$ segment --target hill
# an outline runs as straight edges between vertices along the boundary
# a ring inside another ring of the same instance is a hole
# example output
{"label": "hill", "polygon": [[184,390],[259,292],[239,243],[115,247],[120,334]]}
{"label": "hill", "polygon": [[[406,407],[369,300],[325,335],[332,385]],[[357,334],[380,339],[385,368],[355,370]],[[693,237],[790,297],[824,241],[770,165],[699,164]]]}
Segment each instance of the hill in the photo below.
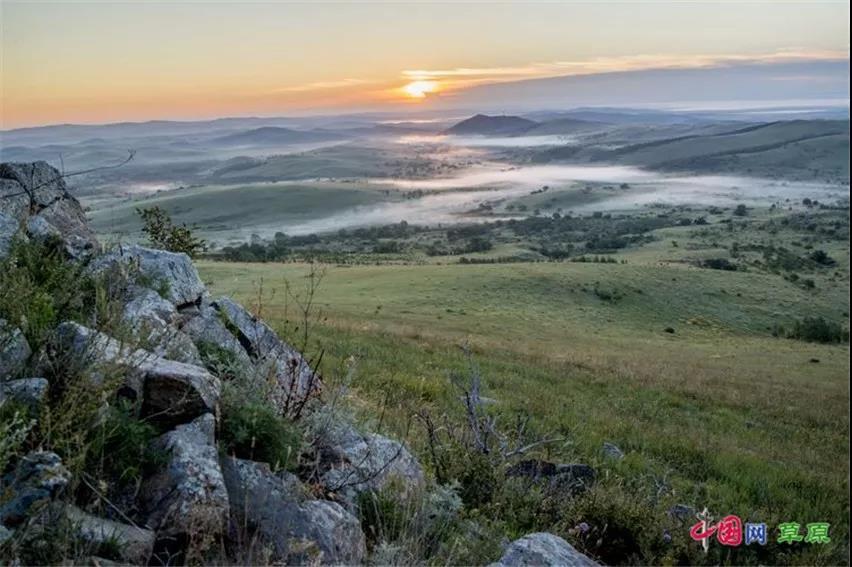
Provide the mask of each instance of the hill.
{"label": "hill", "polygon": [[516,116],[490,116],[482,114],[477,115],[462,121],[449,128],[446,133],[454,135],[472,135],[495,136],[517,135],[524,133],[538,125],[539,123]]}
{"label": "hill", "polygon": [[604,130],[612,126],[604,122],[597,121],[583,120],[572,118],[561,118],[541,123],[524,132],[527,135],[556,135],[586,133]]}
{"label": "hill", "polygon": [[757,124],[715,132],[711,130],[626,145],[615,148],[598,145],[590,145],[584,148],[570,147],[553,148],[541,151],[533,158],[537,161],[566,161],[621,163],[659,170],[722,174],[739,174],[776,178],[842,181],[849,176],[849,120],[792,120]]}
{"label": "hill", "polygon": [[341,139],[340,135],[331,132],[303,131],[280,127],[266,126],[232,134],[213,139],[211,143],[218,146],[256,146],[279,145],[322,142]]}

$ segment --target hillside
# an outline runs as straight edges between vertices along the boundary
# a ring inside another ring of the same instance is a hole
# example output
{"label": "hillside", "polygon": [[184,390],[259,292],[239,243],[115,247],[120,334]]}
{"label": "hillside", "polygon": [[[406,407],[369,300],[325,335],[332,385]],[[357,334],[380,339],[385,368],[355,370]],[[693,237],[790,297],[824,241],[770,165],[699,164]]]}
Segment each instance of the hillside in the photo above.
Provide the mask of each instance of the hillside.
{"label": "hillside", "polygon": [[327,132],[307,131],[300,131],[282,127],[266,126],[212,139],[210,143],[217,146],[258,146],[277,145],[298,144],[336,140],[342,139],[339,135]]}
{"label": "hillside", "polygon": [[536,122],[515,116],[490,116],[482,114],[478,114],[458,123],[446,130],[446,134],[457,135],[505,136],[523,134],[538,124]]}
{"label": "hillside", "polygon": [[849,133],[849,121],[831,120],[794,120],[744,126],[739,128],[714,126],[717,131],[691,133],[687,131],[683,135],[613,148],[596,146],[592,143],[584,147],[568,147],[548,149],[535,154],[534,159],[545,162],[562,160],[619,163],[666,171],[724,174],[739,174],[773,178],[804,179],[839,182],[848,177]]}

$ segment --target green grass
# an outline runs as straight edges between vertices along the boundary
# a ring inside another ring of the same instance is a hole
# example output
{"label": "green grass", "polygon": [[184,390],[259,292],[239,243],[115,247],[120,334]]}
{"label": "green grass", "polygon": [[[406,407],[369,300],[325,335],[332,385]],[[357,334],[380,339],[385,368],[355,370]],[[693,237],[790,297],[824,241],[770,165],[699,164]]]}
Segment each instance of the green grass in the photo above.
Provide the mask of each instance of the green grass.
{"label": "green grass", "polygon": [[[389,200],[388,196],[378,189],[369,189],[353,184],[325,182],[275,183],[194,187],[141,198],[130,199],[92,211],[89,215],[93,227],[101,234],[110,234],[118,232],[138,234],[142,226],[136,209],[158,206],[166,210],[175,222],[197,226],[197,231],[202,237],[223,240],[236,236],[245,241],[253,231],[269,232],[268,227],[284,227],[289,224],[305,222],[355,207]],[[244,219],[251,219],[252,228],[243,230]]]}
{"label": "green grass", "polygon": [[[652,487],[663,486],[650,517],[677,502],[766,523],[831,521],[834,543],[826,548],[802,546],[787,554],[776,546],[757,555],[747,549],[727,557],[710,555],[707,562],[845,562],[848,549],[848,464],[849,420],[848,346],[827,346],[774,338],[769,333],[774,323],[817,314],[840,322],[848,311],[848,283],[809,292],[770,274],[700,270],[679,264],[540,264],[329,267],[318,298],[323,316],[312,337],[325,348],[326,373],[333,379],[335,368],[352,355],[360,362],[354,397],[363,417],[374,419],[380,406],[385,426],[402,432],[413,411],[427,407],[436,412],[458,412],[457,393],[448,384],[447,373],[464,365],[459,343],[471,344],[499,413],[507,420],[519,412],[531,414],[536,430],[557,432],[569,440],[543,456],[567,462],[587,462],[599,467],[606,479],[600,489],[615,501],[644,506]],[[286,336],[291,326],[283,291],[285,278],[298,285],[307,268],[298,264],[230,264],[205,262],[199,268],[215,293],[230,294],[256,308]],[[599,451],[604,440],[618,444],[629,456],[619,464],[605,462]],[[577,506],[567,516],[577,521],[592,520],[590,509]],[[594,288],[615,291],[622,299],[605,301]],[[688,547],[687,526],[672,534],[676,541]],[[421,432],[412,429],[410,438],[416,449],[423,451]],[[645,550],[644,562],[674,560]]]}

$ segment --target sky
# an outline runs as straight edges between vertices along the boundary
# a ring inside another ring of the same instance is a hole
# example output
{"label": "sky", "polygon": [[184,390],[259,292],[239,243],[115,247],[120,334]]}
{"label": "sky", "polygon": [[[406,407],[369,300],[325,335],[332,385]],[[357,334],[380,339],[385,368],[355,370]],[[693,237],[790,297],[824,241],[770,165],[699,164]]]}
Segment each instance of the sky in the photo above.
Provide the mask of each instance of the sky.
{"label": "sky", "polygon": [[[228,116],[266,116],[341,110],[424,109],[487,100],[489,89],[504,83],[524,84],[523,93],[555,76],[631,76],[651,70],[686,70],[781,65],[785,70],[773,84],[780,87],[813,84],[809,64],[849,63],[849,2],[524,2],[223,2],[201,1],[48,2],[0,0],[0,129],[59,123],[97,123],[159,119],[198,119]],[[812,96],[845,90],[837,84]],[[541,99],[541,104],[560,99]]]}

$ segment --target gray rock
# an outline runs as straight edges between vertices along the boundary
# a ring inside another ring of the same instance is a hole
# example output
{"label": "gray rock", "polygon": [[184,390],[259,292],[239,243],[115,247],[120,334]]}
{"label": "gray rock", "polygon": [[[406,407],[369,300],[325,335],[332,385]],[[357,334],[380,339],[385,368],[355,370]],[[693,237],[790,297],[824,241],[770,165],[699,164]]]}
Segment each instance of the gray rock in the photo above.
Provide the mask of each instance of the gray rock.
{"label": "gray rock", "polygon": [[240,305],[228,298],[222,297],[213,302],[212,306],[220,313],[234,333],[237,339],[260,370],[259,375],[275,374],[276,381],[270,397],[282,413],[287,413],[293,406],[318,393],[321,388],[321,378],[312,371],[309,364],[297,350],[282,341],[272,329],[261,320],[253,316]]}
{"label": "gray rock", "polygon": [[619,460],[624,459],[625,455],[619,447],[614,444],[605,441],[602,448],[604,455],[609,458],[615,460]]}
{"label": "gray rock", "polygon": [[0,382],[0,407],[5,399],[11,399],[18,403],[34,408],[38,407],[45,398],[48,390],[49,384],[47,380],[43,378],[25,378],[4,382]]}
{"label": "gray rock", "polygon": [[202,367],[161,358],[150,352],[129,347],[108,336],[73,322],[66,322],[58,326],[56,331],[62,345],[85,359],[95,379],[99,376],[99,368],[117,366],[126,372],[125,388],[142,399],[142,415],[150,417],[152,421],[168,426],[189,421],[204,413],[214,411],[218,402],[221,386],[220,380]]}
{"label": "gray rock", "polygon": [[549,533],[540,532],[527,535],[511,543],[504,553],[499,562],[493,565],[500,567],[541,566],[580,567],[591,567],[598,564],[578,551],[562,538]]}
{"label": "gray rock", "polygon": [[142,491],[144,508],[149,512],[148,525],[156,529],[159,537],[177,537],[198,534],[215,538],[224,531],[229,508],[228,496],[218,459],[218,452],[214,440],[215,419],[212,414],[206,414],[187,424],[181,425],[157,439],[154,445],[169,454],[168,464],[160,471],[144,481]]}
{"label": "gray rock", "polygon": [[57,230],[70,250],[95,252],[99,249],[98,241],[88,225],[81,205],[69,192],[66,185],[59,172],[44,161],[29,163],[0,163],[0,212],[21,222],[25,222],[29,217],[37,215]]}
{"label": "gray rock", "polygon": [[218,311],[210,305],[201,304],[198,314],[189,318],[180,329],[188,335],[199,349],[210,348],[211,345],[231,354],[235,363],[246,367],[252,364],[246,351],[234,335],[227,329],[220,316]]}
{"label": "gray rock", "polygon": [[161,290],[166,298],[178,307],[198,303],[206,293],[206,289],[196,269],[188,255],[181,253],[175,253],[135,245],[131,246],[120,246],[114,250],[97,258],[89,267],[95,274],[119,267],[123,268],[137,275],[137,283],[156,290]]}
{"label": "gray rock", "polygon": [[96,547],[108,542],[114,543],[120,553],[122,560],[128,563],[139,565],[146,565],[151,557],[156,539],[156,535],[153,531],[91,515],[73,506],[66,506],[64,510],[65,517],[69,520],[75,531],[77,538]]}
{"label": "gray rock", "polygon": [[70,480],[70,473],[65,469],[59,456],[52,452],[34,451],[21,458],[14,470],[3,477],[0,486],[0,493],[3,497],[0,501],[0,525],[15,527],[31,515],[41,510],[64,489]]}
{"label": "gray rock", "polygon": [[35,215],[28,218],[26,222],[26,231],[31,240],[42,241],[52,238],[63,238],[59,230],[48,222],[43,216]]}
{"label": "gray rock", "polygon": [[190,364],[200,365],[202,360],[191,338],[176,327],[178,312],[174,305],[152,290],[145,288],[133,289],[132,298],[125,304],[122,319],[132,330],[136,338],[157,356]]}
{"label": "gray rock", "polygon": [[25,366],[32,352],[28,342],[22,332],[18,329],[8,324],[4,319],[0,319],[0,381],[7,380],[19,373]]}
{"label": "gray rock", "polygon": [[231,505],[232,520],[240,526],[250,526],[273,550],[273,560],[297,564],[359,564],[366,553],[365,539],[358,519],[336,503],[309,499],[305,489],[294,475],[284,472],[273,474],[267,464],[225,457],[222,465]]}
{"label": "gray rock", "polygon": [[0,260],[4,259],[8,254],[10,250],[12,242],[19,231],[20,225],[18,220],[4,213],[0,212]]}
{"label": "gray rock", "polygon": [[322,468],[326,469],[320,478],[326,488],[338,494],[350,507],[354,507],[360,493],[371,490],[378,491],[395,481],[401,482],[401,486],[404,492],[414,491],[422,487],[424,480],[424,473],[419,463],[401,443],[380,435],[371,433],[363,434],[349,424],[330,425],[319,440],[320,452],[326,461]]}

